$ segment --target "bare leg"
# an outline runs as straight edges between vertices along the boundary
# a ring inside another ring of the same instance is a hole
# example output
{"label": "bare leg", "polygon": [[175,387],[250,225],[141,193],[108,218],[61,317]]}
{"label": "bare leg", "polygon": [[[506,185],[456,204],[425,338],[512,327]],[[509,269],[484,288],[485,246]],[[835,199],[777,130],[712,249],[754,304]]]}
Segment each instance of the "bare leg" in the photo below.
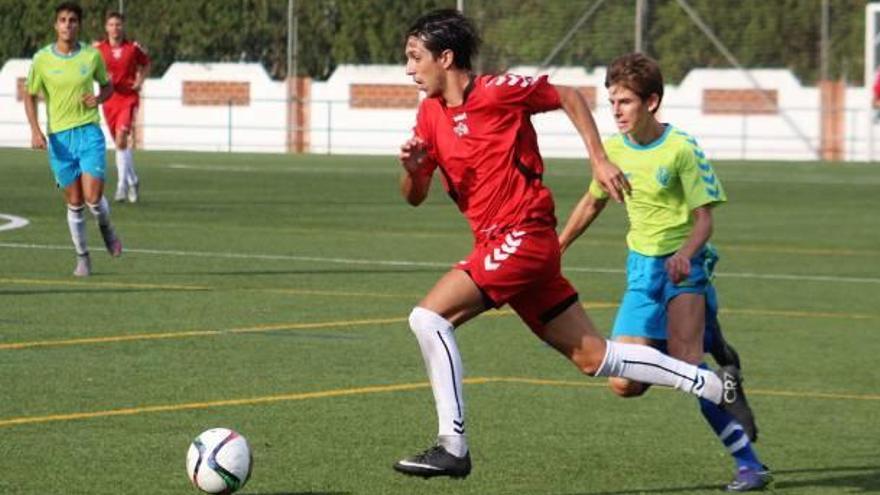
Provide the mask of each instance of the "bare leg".
{"label": "bare leg", "polygon": [[630,344],[609,342],[599,335],[596,329],[580,305],[572,305],[548,324],[541,338],[564,355],[584,373],[593,376],[619,376],[635,381],[668,386],[708,399],[717,404],[721,402],[723,385],[720,378],[711,372],[669,357],[650,347]]}
{"label": "bare leg", "polygon": [[117,257],[121,255],[122,251],[122,245],[118,238],[110,220],[110,215],[109,204],[103,194],[103,188],[104,184],[102,180],[87,174],[83,174],[81,178],[83,187],[83,193],[85,201],[96,220],[106,247],[111,256]]}

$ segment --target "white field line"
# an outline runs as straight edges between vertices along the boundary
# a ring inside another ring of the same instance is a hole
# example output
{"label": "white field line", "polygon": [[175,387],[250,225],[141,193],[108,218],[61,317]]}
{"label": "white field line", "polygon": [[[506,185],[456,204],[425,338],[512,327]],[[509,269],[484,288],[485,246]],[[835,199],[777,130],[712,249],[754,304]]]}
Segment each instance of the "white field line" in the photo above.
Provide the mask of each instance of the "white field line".
{"label": "white field line", "polygon": [[[393,167],[377,168],[367,168],[328,166],[305,166],[293,164],[281,167],[271,166],[264,166],[234,162],[223,165],[209,165],[174,162],[166,165],[169,169],[180,170],[209,171],[216,173],[301,173],[334,175],[338,174],[387,175],[396,175],[399,170]],[[773,183],[807,185],[838,185],[861,186],[877,186],[880,182],[874,177],[867,177],[861,176],[854,179],[817,177],[793,177],[782,175],[778,176],[772,175],[753,177],[743,177],[730,174],[724,178],[723,182],[766,183]],[[551,168],[545,171],[545,175],[560,177],[588,177],[588,170],[585,164],[583,169],[569,169]],[[393,159],[388,162],[393,163]]]}
{"label": "white field line", "polygon": [[[439,262],[396,260],[376,260],[349,258],[243,253],[233,253],[147,249],[129,248],[124,252],[165,256],[198,257],[202,258],[289,261],[299,261],[353,265],[374,266],[423,267],[443,269],[453,267],[453,262]],[[866,284],[880,284],[880,278],[872,277],[849,277],[835,276],[734,272],[718,272],[717,276],[722,277],[769,280]],[[0,248],[55,250],[70,250],[70,246],[32,244],[24,243],[0,243]],[[563,272],[577,272],[615,274],[623,274],[626,270],[614,268],[565,266]]]}
{"label": "white field line", "polygon": [[0,231],[11,230],[24,227],[28,225],[29,221],[24,218],[6,214],[0,214],[0,219],[4,219],[7,220],[7,223],[0,225]]}

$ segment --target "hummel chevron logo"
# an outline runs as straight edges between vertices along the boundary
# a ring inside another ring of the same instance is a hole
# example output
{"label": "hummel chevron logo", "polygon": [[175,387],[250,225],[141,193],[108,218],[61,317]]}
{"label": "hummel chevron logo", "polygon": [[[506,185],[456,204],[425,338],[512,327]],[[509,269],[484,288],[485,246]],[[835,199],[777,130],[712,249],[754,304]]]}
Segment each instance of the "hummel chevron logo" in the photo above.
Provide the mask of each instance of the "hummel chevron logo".
{"label": "hummel chevron logo", "polygon": [[704,388],[705,384],[705,378],[704,376],[698,375],[692,387],[692,391],[699,393]]}
{"label": "hummel chevron logo", "polygon": [[522,231],[513,231],[508,233],[505,239],[505,243],[511,245],[509,246],[517,247],[521,244],[522,240],[521,239],[526,233]]}
{"label": "hummel chevron logo", "polygon": [[454,427],[454,431],[459,434],[463,434],[465,433],[464,422],[462,421],[460,422],[456,420],[453,420]]}
{"label": "hummel chevron logo", "polygon": [[493,271],[497,269],[502,265],[500,264],[492,261],[491,255],[487,255],[484,259],[484,267],[486,271]]}
{"label": "hummel chevron logo", "polygon": [[504,243],[497,248],[494,248],[492,253],[485,256],[484,261],[484,267],[486,271],[493,271],[499,269],[502,262],[509,258],[513,254],[517,251],[518,247],[522,244],[522,238],[527,234],[523,231],[512,231],[505,236]]}

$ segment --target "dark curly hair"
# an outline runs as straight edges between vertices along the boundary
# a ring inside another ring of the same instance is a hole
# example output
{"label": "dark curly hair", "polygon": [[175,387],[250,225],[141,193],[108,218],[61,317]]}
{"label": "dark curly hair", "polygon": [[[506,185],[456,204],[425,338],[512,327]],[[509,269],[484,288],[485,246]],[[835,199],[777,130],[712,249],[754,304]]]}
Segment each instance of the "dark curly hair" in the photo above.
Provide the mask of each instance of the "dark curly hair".
{"label": "dark curly hair", "polygon": [[436,59],[444,50],[451,50],[454,55],[453,61],[455,66],[461,69],[472,70],[472,59],[478,51],[481,40],[479,35],[471,20],[455,9],[439,9],[422,16],[415,21],[407,32],[406,38],[415,37],[423,41],[425,46]]}

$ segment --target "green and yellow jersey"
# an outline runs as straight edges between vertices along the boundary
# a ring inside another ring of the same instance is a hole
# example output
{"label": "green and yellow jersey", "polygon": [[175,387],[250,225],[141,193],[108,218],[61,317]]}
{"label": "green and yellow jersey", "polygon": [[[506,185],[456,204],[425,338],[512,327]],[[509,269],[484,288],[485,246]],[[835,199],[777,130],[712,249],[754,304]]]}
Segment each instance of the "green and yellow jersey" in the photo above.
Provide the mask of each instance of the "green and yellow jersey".
{"label": "green and yellow jersey", "polygon": [[[625,205],[630,224],[627,241],[630,250],[646,256],[662,256],[672,253],[680,248],[690,234],[693,224],[692,210],[699,207],[718,204],[726,201],[726,196],[721,184],[706,156],[693,137],[669,124],[664,124],[665,130],[658,139],[648,145],[640,145],[631,141],[623,134],[615,135],[605,141],[604,146],[610,160],[622,170],[632,185],[632,195],[626,198]],[[594,180],[590,185],[589,191],[595,197],[600,199],[609,197]]]}
{"label": "green and yellow jersey", "polygon": [[109,83],[108,73],[100,53],[89,45],[79,42],[79,49],[68,56],[55,52],[54,43],[44,47],[34,55],[26,84],[27,91],[32,95],[43,93],[47,105],[48,125],[48,135],[91,123],[100,123],[98,108],[89,108],[82,101],[83,95],[93,93],[93,80],[103,86]]}

